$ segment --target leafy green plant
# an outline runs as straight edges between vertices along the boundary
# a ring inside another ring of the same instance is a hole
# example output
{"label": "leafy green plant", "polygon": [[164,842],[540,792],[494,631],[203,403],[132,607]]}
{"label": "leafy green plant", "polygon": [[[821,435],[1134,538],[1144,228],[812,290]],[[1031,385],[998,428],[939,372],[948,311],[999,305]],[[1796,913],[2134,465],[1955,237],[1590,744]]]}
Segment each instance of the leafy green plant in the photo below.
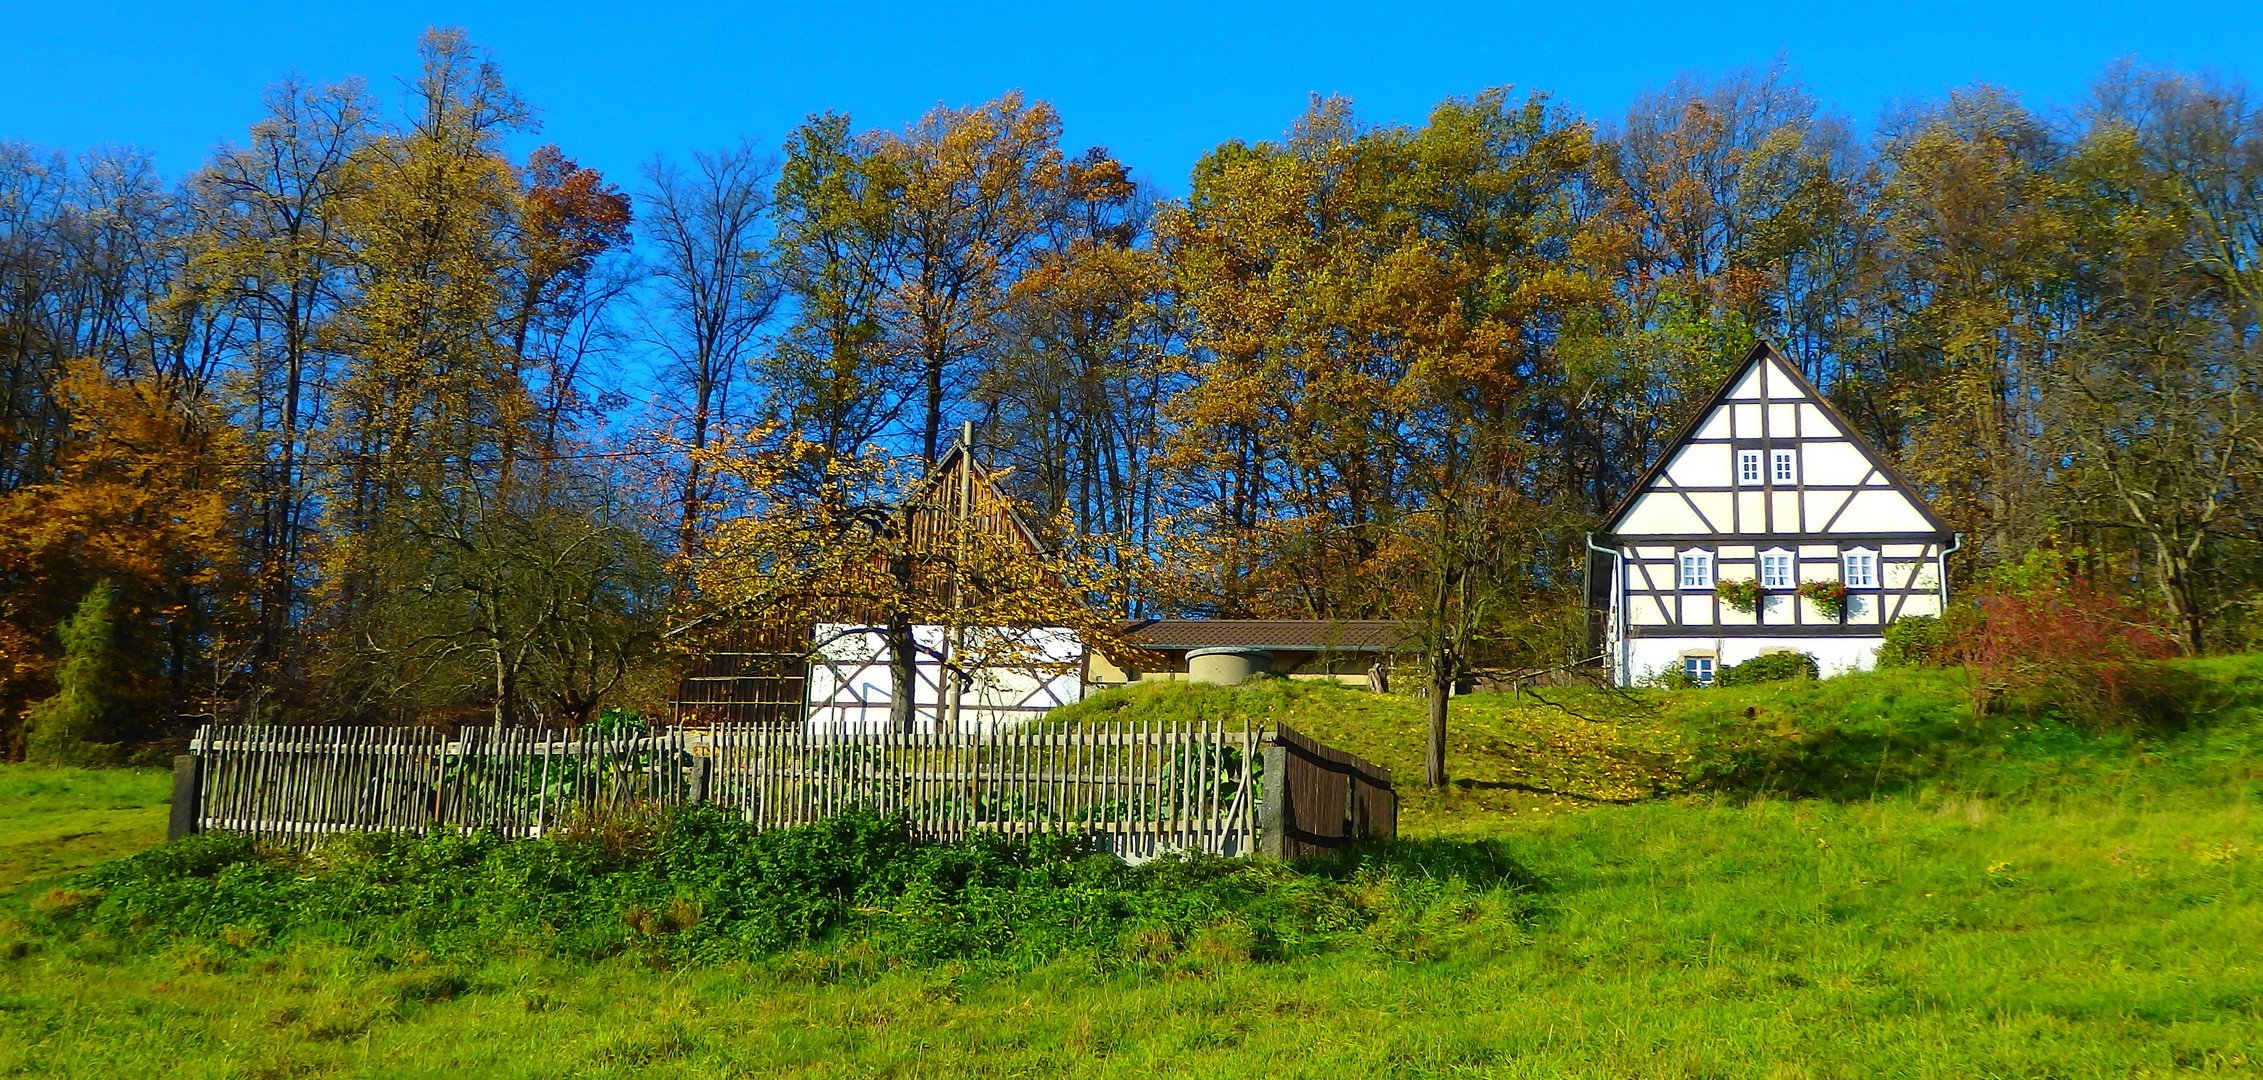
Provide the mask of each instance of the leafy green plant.
{"label": "leafy green plant", "polygon": [[650,726],[646,718],[639,712],[612,706],[607,706],[601,710],[592,725],[598,734],[605,737],[617,737],[625,735],[640,734],[648,730]]}
{"label": "leafy green plant", "polygon": [[1716,677],[1721,686],[1740,686],[1782,681],[1819,678],[1819,667],[1814,655],[1802,652],[1780,651],[1758,655],[1739,664],[1723,667]]}
{"label": "leafy green plant", "polygon": [[1939,617],[1927,615],[1912,615],[1897,619],[1884,629],[1884,642],[1877,651],[1877,663],[1882,668],[1941,666],[1951,661],[1947,627]]}
{"label": "leafy green plant", "polygon": [[471,959],[500,949],[530,947],[575,958],[631,954],[666,963],[700,963],[776,954],[825,942],[868,945],[904,962],[982,962],[1024,967],[1076,952],[1106,964],[1137,962],[1156,940],[1211,941],[1210,953],[1268,959],[1356,945],[1382,920],[1419,928],[1424,942],[1450,941],[1457,923],[1431,912],[1446,888],[1489,893],[1498,905],[1533,882],[1506,852],[1460,853],[1450,841],[1399,854],[1386,844],[1306,870],[1277,863],[1177,855],[1134,866],[1093,850],[1075,835],[981,836],[954,844],[915,842],[900,821],[853,813],[795,829],[759,831],[734,813],[697,805],[677,812],[652,833],[628,843],[598,830],[568,830],[548,839],[506,841],[489,834],[348,835],[306,856],[269,850],[237,836],[203,834],[85,873],[70,886],[70,901],[34,913],[45,933],[69,939],[92,929],[121,942],[197,942],[226,954],[324,942],[423,950],[443,959]]}

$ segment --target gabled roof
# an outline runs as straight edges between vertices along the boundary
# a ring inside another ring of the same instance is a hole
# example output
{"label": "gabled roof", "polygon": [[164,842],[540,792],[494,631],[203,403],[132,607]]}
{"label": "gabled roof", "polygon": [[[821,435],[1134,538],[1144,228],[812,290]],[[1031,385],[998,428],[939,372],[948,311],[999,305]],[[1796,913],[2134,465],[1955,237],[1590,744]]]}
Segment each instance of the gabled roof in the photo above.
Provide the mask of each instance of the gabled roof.
{"label": "gabled roof", "polygon": [[1019,537],[1032,553],[1047,554],[1049,549],[1015,506],[996,485],[994,474],[974,456],[970,445],[963,438],[932,465],[902,501],[905,507],[927,507],[944,511],[953,510],[958,496],[956,492],[946,492],[935,498],[943,484],[963,469],[971,472],[975,488],[973,514],[996,514],[999,520],[992,528],[1001,528]]}
{"label": "gabled roof", "polygon": [[1947,536],[1951,530],[1935,515],[1925,499],[1888,462],[1838,408],[1807,379],[1797,364],[1786,361],[1766,340],[1756,342],[1747,355],[1699,408],[1695,409],[1653,462],[1645,469],[1608,514],[1599,535],[1613,535],[1637,500],[1650,489],[1678,452],[1750,372],[1773,358],[1779,371],[1789,376],[1800,390],[1844,433],[1848,442],[1901,493],[1936,532]]}

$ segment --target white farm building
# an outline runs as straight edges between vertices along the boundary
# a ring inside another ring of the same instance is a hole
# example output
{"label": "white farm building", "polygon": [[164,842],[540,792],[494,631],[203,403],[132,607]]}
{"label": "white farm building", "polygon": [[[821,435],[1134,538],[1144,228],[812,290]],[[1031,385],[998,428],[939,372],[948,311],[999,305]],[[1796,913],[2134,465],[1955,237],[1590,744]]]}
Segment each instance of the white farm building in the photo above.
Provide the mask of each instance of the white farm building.
{"label": "white farm building", "polygon": [[1757,346],[1642,476],[1589,543],[1590,597],[1603,614],[1603,652],[1615,684],[1631,685],[1674,669],[1708,683],[1719,669],[1775,650],[1810,653],[1825,675],[1872,666],[1886,626],[1902,616],[1940,614],[1946,607],[1944,561],[1955,539],[1919,496],[1797,369],[1764,343]]}

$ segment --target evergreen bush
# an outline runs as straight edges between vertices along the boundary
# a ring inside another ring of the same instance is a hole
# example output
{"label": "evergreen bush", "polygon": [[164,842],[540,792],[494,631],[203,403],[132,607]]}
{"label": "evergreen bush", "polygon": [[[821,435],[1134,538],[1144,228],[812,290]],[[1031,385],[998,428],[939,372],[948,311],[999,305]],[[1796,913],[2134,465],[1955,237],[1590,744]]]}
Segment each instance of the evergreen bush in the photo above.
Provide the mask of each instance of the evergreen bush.
{"label": "evergreen bush", "polygon": [[118,747],[101,741],[109,729],[115,707],[110,681],[113,669],[113,608],[118,590],[106,580],[89,591],[60,629],[63,651],[55,694],[30,706],[25,716],[25,748],[28,761],[51,765],[98,765],[114,761]]}

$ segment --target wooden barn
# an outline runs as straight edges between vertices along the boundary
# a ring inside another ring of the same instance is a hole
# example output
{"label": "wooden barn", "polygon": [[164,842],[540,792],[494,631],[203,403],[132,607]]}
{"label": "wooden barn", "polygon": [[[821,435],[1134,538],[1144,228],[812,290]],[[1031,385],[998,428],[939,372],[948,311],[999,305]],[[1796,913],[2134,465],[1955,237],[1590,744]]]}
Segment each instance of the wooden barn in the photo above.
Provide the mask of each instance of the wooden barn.
{"label": "wooden barn", "polygon": [[1589,597],[1602,616],[1603,652],[1614,683],[1627,686],[1676,669],[1698,683],[1711,683],[1719,669],[1772,651],[1811,653],[1824,674],[1871,667],[1887,626],[1904,616],[1941,614],[1947,606],[1945,560],[1956,540],[1916,492],[1797,369],[1764,343],[1754,349],[1640,478],[1589,543]]}

